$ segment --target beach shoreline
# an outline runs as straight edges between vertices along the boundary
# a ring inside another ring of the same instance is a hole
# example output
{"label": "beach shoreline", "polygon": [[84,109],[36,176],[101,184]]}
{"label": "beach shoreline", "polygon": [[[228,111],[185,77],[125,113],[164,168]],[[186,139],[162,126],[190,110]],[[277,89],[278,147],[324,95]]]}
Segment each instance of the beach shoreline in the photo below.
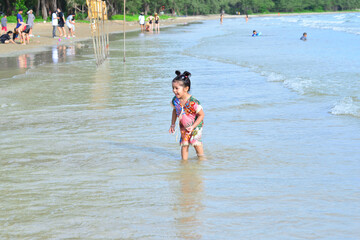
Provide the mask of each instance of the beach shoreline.
{"label": "beach shoreline", "polygon": [[[45,22],[43,23],[35,23],[33,31],[34,37],[31,38],[30,44],[26,45],[16,44],[0,44],[0,53],[1,57],[18,56],[22,54],[33,52],[38,52],[53,46],[60,45],[66,45],[85,40],[91,39],[90,24],[88,23],[76,23],[76,27],[75,38],[58,38],[60,37],[52,38],[52,27],[51,22]],[[180,24],[185,24],[193,22],[219,19],[219,14],[213,14],[211,15],[205,15],[193,16],[170,18],[166,20],[162,20],[160,23],[160,28],[168,27]],[[338,12],[324,12],[320,13],[295,13],[273,14],[263,14],[249,15],[249,18],[266,17],[292,16],[301,15],[331,14],[340,13]],[[124,28],[122,20],[111,20],[106,23],[106,25],[110,34],[117,33],[122,33]],[[126,22],[125,27],[125,32],[141,31],[138,22]],[[224,18],[228,19],[231,18],[245,18],[245,15],[226,15],[225,13]],[[15,26],[15,23],[8,23],[8,30],[13,30]]]}
{"label": "beach shoreline", "polygon": [[[18,56],[22,54],[33,52],[38,52],[53,46],[60,45],[66,45],[85,40],[91,39],[90,24],[88,23],[76,23],[75,38],[63,38],[58,37],[54,38],[52,36],[52,26],[51,22],[45,22],[43,23],[35,23],[33,30],[34,37],[32,37],[29,45],[13,44],[0,44],[0,56],[5,57]],[[160,23],[160,28],[168,27],[180,24],[185,24],[200,21],[217,19],[219,15],[213,15],[209,16],[198,16],[184,17],[170,18],[166,20],[162,20]],[[122,33],[124,28],[123,21],[119,20],[106,21],[106,28],[110,35],[111,34]],[[138,22],[126,22],[125,27],[125,32],[141,31]],[[16,24],[14,23],[8,23],[8,31],[13,31]]]}

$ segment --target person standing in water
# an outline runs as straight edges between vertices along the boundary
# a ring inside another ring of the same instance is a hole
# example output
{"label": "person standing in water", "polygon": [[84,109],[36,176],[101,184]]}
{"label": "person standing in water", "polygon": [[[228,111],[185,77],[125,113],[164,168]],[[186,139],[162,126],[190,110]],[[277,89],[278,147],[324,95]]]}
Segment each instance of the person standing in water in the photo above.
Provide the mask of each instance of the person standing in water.
{"label": "person standing in water", "polygon": [[141,32],[144,32],[145,30],[145,17],[143,12],[141,12],[139,18],[139,22],[141,30]]}
{"label": "person standing in water", "polygon": [[223,10],[220,15],[220,22],[222,25],[223,22],[224,14]]}
{"label": "person standing in water", "polygon": [[152,32],[153,32],[153,24],[154,18],[151,13],[150,15],[147,19],[147,20],[149,24],[149,31]]}
{"label": "person standing in water", "polygon": [[155,32],[159,33],[160,32],[159,23],[160,18],[159,17],[157,13],[155,13],[155,18],[154,16],[155,24]]}
{"label": "person standing in water", "polygon": [[191,87],[191,83],[190,79],[191,73],[186,71],[181,74],[177,69],[176,73],[176,77],[172,81],[172,85],[174,96],[171,102],[173,109],[172,114],[171,125],[168,133],[175,133],[175,127],[176,119],[179,118],[179,123],[181,135],[180,143],[181,147],[181,155],[183,160],[188,160],[188,155],[189,145],[193,145],[195,149],[198,157],[201,160],[204,156],[203,146],[201,141],[203,126],[204,125],[203,120],[205,115],[201,105],[199,101],[191,95],[189,93]]}

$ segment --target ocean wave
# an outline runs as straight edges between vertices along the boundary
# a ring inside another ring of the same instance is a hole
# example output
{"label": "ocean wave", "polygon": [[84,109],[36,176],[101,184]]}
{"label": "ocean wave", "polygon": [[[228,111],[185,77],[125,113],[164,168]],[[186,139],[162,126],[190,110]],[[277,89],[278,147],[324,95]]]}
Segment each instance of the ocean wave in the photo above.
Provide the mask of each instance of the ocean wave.
{"label": "ocean wave", "polygon": [[285,80],[285,76],[281,74],[273,72],[268,73],[270,72],[263,71],[262,73],[261,71],[261,75],[266,77],[268,82],[283,82]]}
{"label": "ocean wave", "polygon": [[312,80],[308,79],[298,78],[294,78],[290,79],[286,79],[284,82],[284,85],[288,88],[289,88],[297,92],[302,95],[310,92],[312,88],[313,83]]}
{"label": "ocean wave", "polygon": [[358,98],[354,97],[344,97],[342,100],[335,104],[335,105],[330,111],[331,114],[338,115],[349,115],[357,117],[360,117],[360,101]]}
{"label": "ocean wave", "polygon": [[289,17],[281,17],[280,19],[282,22],[295,23],[300,21],[300,19],[299,18]]}
{"label": "ocean wave", "polygon": [[0,108],[5,108],[9,106],[8,104],[0,104]]}
{"label": "ocean wave", "polygon": [[0,109],[3,109],[15,106],[17,104],[12,103],[14,104],[9,104],[3,103],[1,104],[0,102]]}
{"label": "ocean wave", "polygon": [[304,19],[300,24],[301,26],[320,29],[330,30],[342,32],[347,32],[347,33],[359,35],[360,33],[360,28],[356,26],[358,26],[358,21],[354,21],[350,19],[340,18],[336,21],[330,20],[325,21],[323,20],[318,20]]}

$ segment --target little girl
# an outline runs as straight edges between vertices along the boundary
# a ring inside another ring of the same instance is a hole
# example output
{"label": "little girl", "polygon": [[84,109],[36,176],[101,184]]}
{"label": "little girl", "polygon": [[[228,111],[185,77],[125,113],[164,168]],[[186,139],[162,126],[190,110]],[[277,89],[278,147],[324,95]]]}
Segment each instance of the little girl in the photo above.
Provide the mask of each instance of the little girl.
{"label": "little girl", "polygon": [[199,101],[189,94],[190,89],[191,85],[190,79],[191,73],[186,71],[182,74],[178,71],[176,71],[176,77],[172,81],[172,85],[173,91],[175,95],[171,102],[173,108],[171,124],[169,131],[169,133],[175,133],[175,123],[177,118],[179,118],[179,124],[181,133],[181,137],[180,142],[182,159],[187,161],[188,157],[189,144],[193,145],[199,158],[204,156],[203,148],[201,138],[203,126],[203,120],[205,115],[201,105]]}

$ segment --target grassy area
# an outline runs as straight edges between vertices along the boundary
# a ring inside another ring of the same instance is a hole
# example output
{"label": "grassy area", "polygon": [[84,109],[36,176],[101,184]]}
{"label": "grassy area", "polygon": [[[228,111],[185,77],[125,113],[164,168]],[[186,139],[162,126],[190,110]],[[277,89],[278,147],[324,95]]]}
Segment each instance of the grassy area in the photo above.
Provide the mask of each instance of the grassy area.
{"label": "grassy area", "polygon": [[[138,21],[139,16],[137,15],[126,15],[125,18],[126,21]],[[111,18],[111,20],[122,20],[124,19],[124,15],[113,15]],[[162,15],[161,14],[160,19],[163,20],[168,19],[173,17],[166,15]],[[150,15],[145,15],[145,20],[148,16]]]}

